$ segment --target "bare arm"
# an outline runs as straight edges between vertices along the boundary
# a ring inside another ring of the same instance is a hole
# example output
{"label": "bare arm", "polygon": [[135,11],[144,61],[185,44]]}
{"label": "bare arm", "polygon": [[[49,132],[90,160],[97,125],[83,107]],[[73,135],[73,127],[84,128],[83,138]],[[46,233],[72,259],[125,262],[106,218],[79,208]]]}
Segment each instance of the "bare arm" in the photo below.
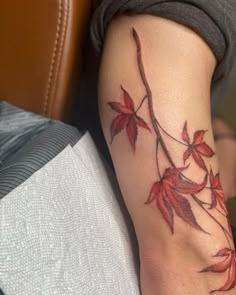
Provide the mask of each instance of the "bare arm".
{"label": "bare arm", "polygon": [[213,122],[213,131],[216,138],[216,152],[218,156],[219,160],[219,165],[221,173],[221,180],[226,200],[235,197],[236,193],[236,143],[234,131],[230,128],[224,120],[220,118],[216,118]]}
{"label": "bare arm", "polygon": [[211,51],[201,38],[187,28],[165,19],[149,16],[137,16],[133,17],[120,17],[111,24],[107,34],[100,73],[99,102],[101,121],[123,195],[134,224],[139,244],[141,264],[141,282],[143,295],[157,294],[161,295],[172,294],[207,294],[211,291],[223,289],[228,294],[235,293],[234,287],[236,283],[235,270],[235,255],[221,188],[218,179],[218,167],[215,155],[210,116],[210,84],[215,65],[215,59]]}

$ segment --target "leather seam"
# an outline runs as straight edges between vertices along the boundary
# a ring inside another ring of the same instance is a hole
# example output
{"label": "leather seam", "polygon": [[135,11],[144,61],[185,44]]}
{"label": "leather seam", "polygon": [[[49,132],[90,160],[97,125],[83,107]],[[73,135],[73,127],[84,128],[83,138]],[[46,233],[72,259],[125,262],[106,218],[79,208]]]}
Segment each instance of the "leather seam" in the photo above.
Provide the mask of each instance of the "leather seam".
{"label": "leather seam", "polygon": [[57,23],[56,36],[53,47],[53,51],[52,56],[49,73],[47,85],[46,89],[46,93],[44,101],[43,114],[45,117],[47,114],[48,106],[52,83],[53,78],[53,74],[55,66],[57,55],[58,48],[60,36],[61,27],[62,19],[62,11],[63,9],[62,0],[60,0],[59,5],[58,18]]}
{"label": "leather seam", "polygon": [[60,42],[57,53],[57,62],[55,66],[55,75],[54,92],[56,87],[59,75],[58,76],[60,65],[61,65],[63,48],[64,48],[65,42],[66,31],[68,23],[69,15],[69,0],[65,0],[64,3],[65,3],[65,7],[64,11],[65,11],[62,19],[61,36]]}

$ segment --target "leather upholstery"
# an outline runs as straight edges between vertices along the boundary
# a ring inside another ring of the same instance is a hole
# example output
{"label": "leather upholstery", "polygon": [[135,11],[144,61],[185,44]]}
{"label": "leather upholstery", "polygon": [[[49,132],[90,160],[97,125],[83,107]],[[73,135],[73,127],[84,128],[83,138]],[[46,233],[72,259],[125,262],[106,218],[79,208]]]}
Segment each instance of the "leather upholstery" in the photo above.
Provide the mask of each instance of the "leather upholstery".
{"label": "leather upholstery", "polygon": [[88,24],[91,11],[91,0],[42,0],[38,1],[28,0],[22,0],[20,1],[2,1],[0,11],[0,34],[1,38],[0,53],[0,100],[4,100],[24,109],[46,116],[50,118],[63,120],[68,119],[76,95],[75,92],[78,84],[79,72],[79,66],[81,62],[83,43],[88,31]]}

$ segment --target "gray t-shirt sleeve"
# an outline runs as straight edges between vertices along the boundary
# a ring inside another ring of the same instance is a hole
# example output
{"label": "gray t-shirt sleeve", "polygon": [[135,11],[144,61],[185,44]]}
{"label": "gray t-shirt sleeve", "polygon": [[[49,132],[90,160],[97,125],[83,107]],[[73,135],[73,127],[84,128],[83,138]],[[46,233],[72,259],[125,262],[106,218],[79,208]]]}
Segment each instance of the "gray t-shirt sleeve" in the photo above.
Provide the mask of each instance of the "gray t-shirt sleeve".
{"label": "gray t-shirt sleeve", "polygon": [[96,10],[93,17],[91,25],[91,36],[93,44],[97,54],[100,55],[103,45],[106,29],[114,16],[125,14],[148,14],[155,15],[167,18],[187,26],[194,30],[197,33],[207,42],[217,59],[218,63],[213,79],[212,85],[213,105],[218,99],[222,97],[234,63],[236,60],[236,0],[180,0],[176,1],[164,0],[103,0],[100,5]]}

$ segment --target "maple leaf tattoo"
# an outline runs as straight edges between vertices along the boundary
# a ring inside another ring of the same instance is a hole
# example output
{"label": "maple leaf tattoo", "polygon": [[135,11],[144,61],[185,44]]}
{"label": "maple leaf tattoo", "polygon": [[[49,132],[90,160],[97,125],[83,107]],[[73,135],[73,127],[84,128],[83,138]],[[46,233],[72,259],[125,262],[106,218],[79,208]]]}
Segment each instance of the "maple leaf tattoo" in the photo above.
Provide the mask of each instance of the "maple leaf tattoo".
{"label": "maple leaf tattoo", "polygon": [[202,156],[210,158],[211,157],[215,154],[211,147],[204,142],[203,141],[204,134],[206,133],[206,130],[199,130],[194,133],[193,140],[191,144],[190,139],[187,129],[187,123],[186,121],[182,132],[182,139],[187,143],[188,147],[188,148],[184,153],[183,157],[184,163],[185,164],[187,160],[191,155],[198,166],[206,171],[207,171],[207,169],[204,161],[202,157]]}
{"label": "maple leaf tattoo", "polygon": [[[190,139],[186,121],[181,131],[182,139],[181,141],[166,130],[160,123],[155,113],[155,109],[153,103],[154,97],[145,72],[145,68],[142,57],[142,46],[138,34],[133,27],[132,34],[136,46],[137,64],[141,80],[146,92],[144,97],[137,108],[135,108],[134,102],[129,93],[121,86],[124,104],[114,101],[108,102],[109,107],[117,113],[110,126],[111,138],[112,143],[115,136],[125,129],[131,148],[135,151],[138,133],[138,126],[151,131],[146,122],[136,114],[147,100],[147,108],[150,121],[155,138],[156,146],[155,158],[157,167],[157,172],[160,180],[156,181],[152,186],[145,205],[155,204],[168,228],[174,235],[174,218],[179,217],[180,221],[199,231],[209,234],[200,226],[195,214],[193,204],[197,205],[200,210],[203,210],[206,215],[220,227],[228,243],[228,248],[221,250],[214,256],[218,259],[217,263],[203,269],[201,272],[224,273],[228,273],[228,279],[224,286],[218,289],[212,290],[211,293],[219,291],[228,291],[232,289],[236,286],[236,261],[235,250],[231,248],[232,234],[228,219],[228,229],[211,213],[211,209],[219,207],[227,214],[222,188],[220,184],[219,173],[214,174],[212,170],[207,167],[205,161],[215,155],[214,151],[204,140],[204,136],[207,131],[197,129]],[[165,139],[166,137],[178,144],[184,145],[186,149],[181,156],[183,157],[184,167],[187,160],[192,160],[201,171],[206,173],[202,183],[196,183],[190,179],[183,175],[183,171],[191,165],[178,169],[169,148],[169,143]],[[203,190],[211,196],[211,200],[210,204],[203,201],[196,195]],[[161,155],[168,163],[163,173],[160,168],[159,161],[160,149],[162,154]],[[209,175],[209,186],[206,187],[208,180]],[[220,212],[227,219],[227,215]]]}
{"label": "maple leaf tattoo", "polygon": [[214,257],[221,257],[225,258],[222,261],[208,267],[202,270],[201,272],[209,272],[222,273],[227,271],[228,269],[228,279],[224,286],[218,289],[214,290],[213,290],[209,293],[212,293],[222,291],[229,291],[233,289],[236,285],[236,254],[234,250],[227,248],[220,250]]}
{"label": "maple leaf tattoo", "polygon": [[118,102],[109,102],[108,105],[115,111],[120,114],[113,120],[113,121],[111,125],[111,142],[112,142],[115,136],[121,131],[125,128],[126,128],[127,135],[130,143],[134,151],[138,133],[138,129],[137,126],[139,126],[148,130],[151,131],[146,122],[136,114],[134,103],[131,97],[127,91],[122,87],[123,95],[125,105],[123,105]]}
{"label": "maple leaf tattoo", "polygon": [[218,172],[214,177],[214,175],[212,169],[210,171],[209,177],[210,175],[210,185],[212,193],[211,194],[212,203],[211,204],[210,209],[216,208],[217,206],[218,203],[222,209],[227,213],[227,210],[225,202],[224,195],[222,187],[220,183],[220,177]]}
{"label": "maple leaf tattoo", "polygon": [[204,180],[201,184],[197,184],[187,181],[182,178],[182,172],[187,168],[185,167],[183,168],[167,168],[165,171],[163,176],[160,181],[156,182],[152,187],[149,197],[145,204],[149,204],[156,200],[156,203],[163,217],[169,226],[173,234],[174,232],[174,211],[183,220],[191,226],[198,230],[204,231],[198,224],[191,208],[190,202],[182,195],[195,194],[199,192],[206,186],[207,180],[207,173]]}

